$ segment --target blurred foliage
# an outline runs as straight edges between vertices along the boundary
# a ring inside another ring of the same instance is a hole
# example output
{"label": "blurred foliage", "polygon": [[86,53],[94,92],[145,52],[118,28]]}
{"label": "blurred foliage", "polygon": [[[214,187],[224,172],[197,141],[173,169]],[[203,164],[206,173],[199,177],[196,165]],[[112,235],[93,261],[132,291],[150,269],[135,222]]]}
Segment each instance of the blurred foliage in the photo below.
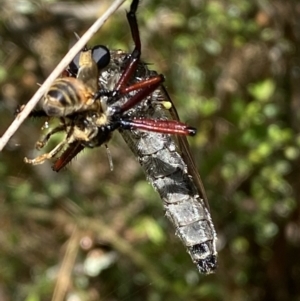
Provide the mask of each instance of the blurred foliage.
{"label": "blurred foliage", "polygon": [[[160,199],[146,180],[133,156],[117,133],[110,144],[115,170],[110,172],[105,149],[85,150],[65,171],[55,174],[48,163],[40,166],[28,166],[23,163],[23,157],[35,155],[34,144],[41,134],[42,120],[27,120],[16,133],[0,156],[0,300],[24,300],[28,301],[51,300],[190,300],[281,300],[300,300],[300,151],[300,5],[298,1],[272,0],[257,1],[239,0],[143,0],[138,12],[144,59],[152,68],[166,75],[166,85],[176,104],[182,120],[198,128],[198,135],[189,141],[208,195],[213,218],[218,233],[219,267],[215,275],[205,276],[199,274],[164,216]],[[1,86],[0,111],[1,117],[0,132],[4,132],[13,119],[14,109],[20,104],[26,103],[76,39],[73,33],[83,34],[97,16],[102,15],[109,3],[104,1],[58,1],[54,0],[20,1],[3,0],[1,4],[0,35],[0,78]],[[132,43],[123,6],[93,38],[90,44],[104,44],[113,49],[131,49]]]}

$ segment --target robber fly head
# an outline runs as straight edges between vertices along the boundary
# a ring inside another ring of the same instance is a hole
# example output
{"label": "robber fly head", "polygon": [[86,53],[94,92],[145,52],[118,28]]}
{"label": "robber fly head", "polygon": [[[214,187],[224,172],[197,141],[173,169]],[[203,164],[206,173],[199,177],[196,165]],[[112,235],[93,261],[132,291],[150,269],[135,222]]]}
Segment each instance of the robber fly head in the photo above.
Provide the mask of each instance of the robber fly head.
{"label": "robber fly head", "polygon": [[96,45],[98,46],[94,46],[91,50],[86,47],[79,53],[76,55],[68,67],[68,71],[72,76],[77,77],[79,69],[82,67],[82,64],[85,60],[84,56],[85,57],[86,57],[85,52],[91,51],[91,54],[94,61],[97,65],[99,70],[103,69],[109,64],[110,60],[110,52],[108,48],[102,45]]}

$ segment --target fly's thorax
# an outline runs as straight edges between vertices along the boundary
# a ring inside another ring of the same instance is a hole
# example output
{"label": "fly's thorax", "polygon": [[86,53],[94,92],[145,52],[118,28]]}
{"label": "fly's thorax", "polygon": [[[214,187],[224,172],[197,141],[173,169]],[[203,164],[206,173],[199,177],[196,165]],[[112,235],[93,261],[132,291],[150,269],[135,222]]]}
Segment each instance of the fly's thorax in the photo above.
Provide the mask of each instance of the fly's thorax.
{"label": "fly's thorax", "polygon": [[78,115],[74,122],[74,126],[72,135],[75,140],[80,141],[86,147],[93,148],[101,145],[106,142],[110,140],[112,134],[108,131],[105,131],[105,125],[109,122],[107,117],[104,113],[88,111]]}
{"label": "fly's thorax", "polygon": [[72,137],[73,135],[74,140],[79,141],[89,141],[94,138],[97,134],[98,132],[98,128],[95,126],[91,124],[88,126],[83,126],[85,127],[78,126],[74,126],[73,132]]}
{"label": "fly's thorax", "polygon": [[93,91],[80,80],[72,77],[66,78],[61,78],[54,81],[54,82],[44,97],[43,109],[48,116],[54,116],[58,117],[67,116],[76,112],[80,111],[84,111],[90,109],[95,109],[92,107],[98,107],[94,103]]}
{"label": "fly's thorax", "polygon": [[111,119],[111,118],[115,113],[115,107],[107,105],[108,97],[104,96],[96,100],[91,108],[94,110],[90,110],[87,113],[85,119],[86,117],[87,122],[93,123],[95,126],[100,127],[104,126],[110,123]]}
{"label": "fly's thorax", "polygon": [[91,117],[87,119],[88,122],[92,124],[96,127],[99,127],[107,125],[109,122],[109,117],[104,113],[96,113],[91,116]]}
{"label": "fly's thorax", "polygon": [[97,136],[98,130],[98,128],[95,122],[96,119],[98,114],[90,111],[89,111],[74,115],[70,118],[72,126],[70,130],[71,135],[69,136],[75,141],[87,142]]}
{"label": "fly's thorax", "polygon": [[97,127],[101,127],[106,125],[109,124],[110,120],[110,116],[107,114],[105,113],[107,112],[104,112],[100,113],[94,114],[93,118],[93,122]]}

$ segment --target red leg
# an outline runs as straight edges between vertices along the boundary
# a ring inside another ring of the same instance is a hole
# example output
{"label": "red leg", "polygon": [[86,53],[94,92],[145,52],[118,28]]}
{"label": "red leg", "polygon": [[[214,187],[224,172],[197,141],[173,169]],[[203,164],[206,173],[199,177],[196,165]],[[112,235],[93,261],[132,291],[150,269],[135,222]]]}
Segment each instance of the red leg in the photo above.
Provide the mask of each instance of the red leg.
{"label": "red leg", "polygon": [[126,86],[129,81],[132,77],[137,68],[138,64],[140,60],[141,52],[141,44],[137,21],[136,17],[136,13],[139,1],[140,0],[134,0],[131,5],[130,8],[129,12],[127,12],[127,19],[130,26],[131,33],[135,46],[135,47],[131,54],[125,67],[125,69],[118,82],[115,87],[115,91],[118,91],[122,89],[122,87]]}
{"label": "red leg", "polygon": [[[150,86],[148,83],[144,88],[138,91],[134,96],[130,97],[128,101],[123,104],[120,109],[121,114],[122,113],[125,112],[130,109],[143,100],[158,88],[161,83],[163,82],[164,78],[162,75],[156,76]],[[151,78],[150,81],[152,80]]]}
{"label": "red leg", "polygon": [[84,149],[84,147],[81,142],[82,141],[76,141],[72,143],[71,142],[68,147],[58,159],[57,159],[52,167],[53,171],[59,172],[62,168],[63,168],[80,152]]}
{"label": "red leg", "polygon": [[185,135],[194,136],[196,133],[196,129],[176,120],[162,120],[146,119],[140,118],[142,119],[122,120],[121,119],[120,126],[121,128],[126,129],[135,129],[148,131],[153,132],[169,134]]}
{"label": "red leg", "polygon": [[163,75],[157,75],[152,77],[133,84],[127,87],[122,88],[120,91],[120,95],[124,95],[134,91],[147,88],[153,85],[161,84],[164,80],[164,79]]}

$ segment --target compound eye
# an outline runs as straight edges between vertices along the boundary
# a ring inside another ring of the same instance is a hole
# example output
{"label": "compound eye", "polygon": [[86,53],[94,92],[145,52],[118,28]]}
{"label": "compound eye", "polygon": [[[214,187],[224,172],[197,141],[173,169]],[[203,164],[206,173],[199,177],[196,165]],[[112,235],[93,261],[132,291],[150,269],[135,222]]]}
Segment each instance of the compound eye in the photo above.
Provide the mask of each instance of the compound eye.
{"label": "compound eye", "polygon": [[99,69],[103,69],[104,68],[109,64],[110,60],[110,52],[108,48],[102,45],[97,45],[92,48],[92,52],[93,58],[95,61]]}
{"label": "compound eye", "polygon": [[68,71],[74,76],[76,76],[78,72],[79,66],[80,68],[79,63],[79,61],[81,53],[80,51],[74,58],[71,62],[68,67]]}

